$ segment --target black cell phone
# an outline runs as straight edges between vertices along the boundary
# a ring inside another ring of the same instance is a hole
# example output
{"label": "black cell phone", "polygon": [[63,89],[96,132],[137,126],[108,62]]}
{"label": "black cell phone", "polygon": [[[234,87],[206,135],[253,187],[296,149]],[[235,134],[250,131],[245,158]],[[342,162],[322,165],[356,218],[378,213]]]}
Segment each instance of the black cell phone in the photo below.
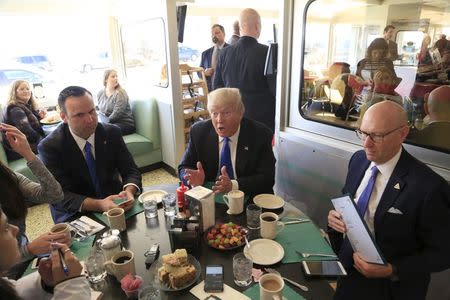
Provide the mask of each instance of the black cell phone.
{"label": "black cell phone", "polygon": [[223,292],[223,282],[224,278],[223,273],[223,266],[221,265],[207,265],[206,268],[206,274],[205,278],[204,291],[208,293],[221,292]]}
{"label": "black cell phone", "polygon": [[159,245],[160,244],[156,243],[152,245],[151,245],[150,249],[144,253],[146,260],[145,259],[146,268],[148,269],[153,262],[158,258],[159,254]]}
{"label": "black cell phone", "polygon": [[347,274],[343,266],[340,261],[333,260],[335,261],[302,261],[302,265],[306,275],[308,276],[331,277],[346,276]]}

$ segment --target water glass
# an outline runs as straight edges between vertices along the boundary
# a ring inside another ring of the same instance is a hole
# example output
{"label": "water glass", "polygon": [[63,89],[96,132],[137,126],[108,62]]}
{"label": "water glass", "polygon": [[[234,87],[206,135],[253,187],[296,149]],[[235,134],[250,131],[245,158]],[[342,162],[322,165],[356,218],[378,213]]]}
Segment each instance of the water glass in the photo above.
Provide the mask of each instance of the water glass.
{"label": "water glass", "polygon": [[176,195],[172,193],[170,193],[163,196],[162,199],[164,210],[165,215],[168,216],[174,216],[176,213]]}
{"label": "water glass", "polygon": [[244,287],[249,285],[252,281],[252,270],[253,264],[252,260],[248,258],[242,253],[239,253],[233,256],[233,268],[234,280],[235,284],[241,287]]}
{"label": "water glass", "polygon": [[103,254],[99,252],[97,252],[93,254],[86,258],[85,263],[85,269],[87,273],[87,277],[90,282],[94,284],[101,282],[106,276],[107,274],[104,264],[105,260]]}
{"label": "water glass", "polygon": [[157,202],[156,198],[149,198],[144,201],[143,204],[145,215],[146,218],[153,218],[157,217],[158,214],[157,209]]}
{"label": "water glass", "polygon": [[247,206],[246,213],[247,223],[247,227],[251,229],[255,229],[260,228],[260,216],[262,211],[261,207],[260,207],[255,204],[251,204]]}
{"label": "water glass", "polygon": [[158,289],[152,286],[147,286],[145,287],[139,291],[138,298],[140,300],[159,300],[160,298],[160,293]]}

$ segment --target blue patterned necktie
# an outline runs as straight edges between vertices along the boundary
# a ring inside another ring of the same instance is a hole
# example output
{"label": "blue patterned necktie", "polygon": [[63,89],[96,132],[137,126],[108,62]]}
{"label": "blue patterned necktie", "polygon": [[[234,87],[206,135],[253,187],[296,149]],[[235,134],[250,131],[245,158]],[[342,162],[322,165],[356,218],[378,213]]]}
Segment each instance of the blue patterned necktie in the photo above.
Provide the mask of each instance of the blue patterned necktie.
{"label": "blue patterned necktie", "polygon": [[92,154],[91,147],[91,145],[87,140],[84,149],[85,153],[85,157],[88,168],[90,174],[91,180],[95,189],[96,196],[100,198],[102,197],[99,181],[96,173],[96,169],[95,160]]}
{"label": "blue patterned necktie", "polygon": [[[368,206],[369,200],[371,196],[379,170],[374,165],[371,169],[371,173],[372,172],[367,185],[363,191],[360,196],[357,204],[357,208],[358,212],[363,219]],[[350,268],[353,264],[353,250],[349,241],[347,237],[343,241],[341,248],[339,252],[339,257],[341,261],[345,268]]]}
{"label": "blue patterned necktie", "polygon": [[234,179],[234,175],[231,158],[231,153],[229,145],[229,141],[230,141],[229,137],[224,137],[223,141],[223,145],[220,157],[220,164],[219,175],[221,171],[221,169],[224,165],[226,167],[226,171],[230,179]]}

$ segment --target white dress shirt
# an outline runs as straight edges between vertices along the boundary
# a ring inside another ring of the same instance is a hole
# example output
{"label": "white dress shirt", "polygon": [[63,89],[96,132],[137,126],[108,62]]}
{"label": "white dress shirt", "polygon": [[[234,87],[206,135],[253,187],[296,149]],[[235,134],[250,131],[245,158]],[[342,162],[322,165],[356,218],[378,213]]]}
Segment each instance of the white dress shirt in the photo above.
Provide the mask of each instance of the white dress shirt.
{"label": "white dress shirt", "polygon": [[366,187],[371,176],[371,170],[372,166],[376,166],[379,170],[379,174],[377,175],[376,179],[364,218],[372,234],[374,235],[374,218],[377,207],[380,201],[382,195],[386,187],[387,183],[390,178],[395,167],[400,157],[402,149],[401,149],[395,154],[393,158],[383,164],[377,165],[372,161],[366,171],[364,176],[355,194],[356,204],[359,199],[362,193]]}
{"label": "white dress shirt", "polygon": [[[240,125],[235,133],[235,134],[229,137],[229,143],[230,151],[234,177],[235,179],[231,180],[232,184],[232,190],[237,190],[239,189],[239,185],[236,179],[237,179],[236,168],[236,153],[238,141],[238,139],[240,131]],[[224,142],[224,137],[218,137],[219,147],[219,175],[220,173],[220,169],[221,153],[223,146]]]}

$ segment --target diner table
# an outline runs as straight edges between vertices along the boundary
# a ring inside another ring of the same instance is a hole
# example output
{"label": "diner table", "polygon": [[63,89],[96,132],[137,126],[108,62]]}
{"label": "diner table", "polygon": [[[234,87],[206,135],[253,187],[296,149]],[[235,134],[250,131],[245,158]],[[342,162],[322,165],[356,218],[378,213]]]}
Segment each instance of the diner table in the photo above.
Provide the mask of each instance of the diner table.
{"label": "diner table", "polygon": [[[171,224],[171,218],[164,215],[163,207],[158,207],[158,217],[146,220],[145,213],[140,213],[127,219],[127,230],[121,233],[122,242],[124,247],[134,252],[135,258],[136,273],[144,279],[144,286],[150,284],[150,269],[146,269],[144,253],[155,243],[160,243],[160,253],[159,257],[172,252],[167,231]],[[170,292],[161,291],[161,299],[198,299],[188,291],[205,278],[205,267],[210,264],[220,264],[224,266],[224,283],[241,292],[250,287],[238,287],[234,282],[233,278],[232,259],[235,254],[243,251],[243,246],[237,249],[224,251],[209,247],[203,238],[197,251],[190,252],[201,264],[202,274],[196,283],[182,291]],[[334,292],[327,280],[319,278],[311,279],[305,277],[299,262],[284,264],[280,262],[270,267],[279,271],[283,276],[308,286],[310,292],[305,292],[287,283],[293,290],[306,299],[332,299]],[[92,288],[103,291],[103,299],[127,299],[125,294],[121,289],[120,284],[113,276],[108,275],[104,283]],[[238,215],[230,215],[226,214],[227,206],[221,203],[216,203],[215,210],[216,222],[232,222],[246,226],[246,216],[245,211]],[[293,217],[304,216],[301,212],[291,204],[286,202],[283,209],[276,212],[283,216],[289,216]],[[145,187],[143,191],[159,189],[174,194],[178,185],[174,184]],[[259,230],[249,233],[250,239],[257,238]],[[261,267],[255,264],[256,268]],[[297,238],[302,239],[302,235]],[[100,236],[101,232],[96,235]]]}

